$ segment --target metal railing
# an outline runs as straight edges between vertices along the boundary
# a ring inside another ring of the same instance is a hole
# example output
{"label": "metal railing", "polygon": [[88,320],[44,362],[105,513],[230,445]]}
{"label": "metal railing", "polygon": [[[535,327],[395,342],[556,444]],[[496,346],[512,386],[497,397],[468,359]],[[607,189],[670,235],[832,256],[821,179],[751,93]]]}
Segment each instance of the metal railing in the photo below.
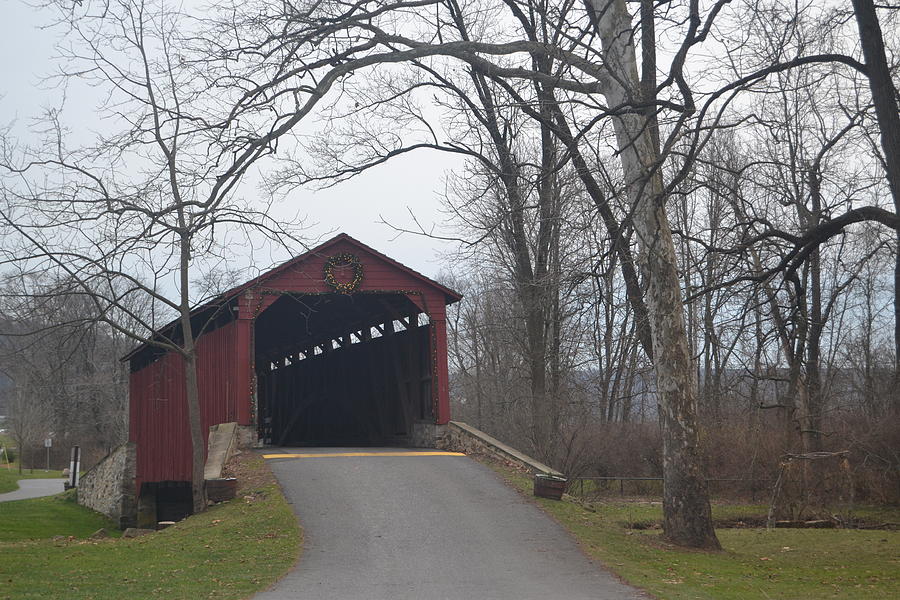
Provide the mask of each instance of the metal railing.
{"label": "metal railing", "polygon": [[[614,481],[619,483],[618,487],[619,495],[625,497],[626,482],[659,482],[660,486],[652,492],[647,491],[644,486],[640,486],[640,490],[633,495],[661,494],[661,487],[662,477],[632,477],[608,476],[606,477],[577,477],[569,479],[567,489],[568,493],[585,497],[585,482],[588,482],[588,494],[602,495],[612,491]],[[707,484],[728,483],[739,483],[745,485],[744,492],[749,492],[754,503],[760,494],[764,494],[769,491],[769,487],[773,480],[768,478],[707,478]]]}

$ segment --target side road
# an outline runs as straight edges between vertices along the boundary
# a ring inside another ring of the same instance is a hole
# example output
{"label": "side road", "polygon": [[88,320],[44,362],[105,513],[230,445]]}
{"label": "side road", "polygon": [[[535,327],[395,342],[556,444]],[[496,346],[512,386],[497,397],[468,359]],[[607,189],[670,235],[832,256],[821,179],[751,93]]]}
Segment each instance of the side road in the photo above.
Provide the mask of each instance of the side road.
{"label": "side road", "polygon": [[623,584],[584,555],[570,536],[553,520],[499,480],[490,469],[466,457],[445,455],[378,456],[397,449],[278,449],[268,449],[266,453],[338,454],[357,453],[363,455],[272,459],[268,461],[305,529],[305,549],[300,563],[270,590],[255,596],[260,600],[306,598],[351,600],[362,599],[524,600],[565,597],[570,600],[619,600],[644,598],[639,592]]}
{"label": "side road", "polygon": [[58,494],[64,491],[64,485],[65,479],[23,479],[18,481],[19,489],[8,493],[0,494],[0,502],[28,499]]}

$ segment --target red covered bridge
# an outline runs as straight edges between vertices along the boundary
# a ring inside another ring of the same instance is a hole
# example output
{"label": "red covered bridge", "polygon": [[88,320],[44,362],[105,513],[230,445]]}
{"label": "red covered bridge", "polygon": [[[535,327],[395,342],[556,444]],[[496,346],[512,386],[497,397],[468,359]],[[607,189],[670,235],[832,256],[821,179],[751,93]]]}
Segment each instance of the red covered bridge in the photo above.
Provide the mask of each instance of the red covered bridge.
{"label": "red covered bridge", "polygon": [[[445,307],[462,296],[343,233],[307,252],[193,310],[193,324],[197,341],[200,400],[204,432],[212,425],[234,421],[252,431],[263,445],[432,445],[449,418],[447,350]],[[130,441],[136,445],[136,491],[141,497],[164,490],[173,502],[186,490],[191,477],[191,450],[182,359],[176,354],[143,344],[124,358],[130,362]],[[178,336],[175,322],[161,333]]]}

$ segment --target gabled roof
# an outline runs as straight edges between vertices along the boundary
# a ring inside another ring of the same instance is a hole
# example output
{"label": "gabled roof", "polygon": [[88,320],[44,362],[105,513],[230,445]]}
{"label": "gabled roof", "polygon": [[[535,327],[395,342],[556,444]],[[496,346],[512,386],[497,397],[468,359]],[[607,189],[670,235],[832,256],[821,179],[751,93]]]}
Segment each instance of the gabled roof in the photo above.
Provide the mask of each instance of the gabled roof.
{"label": "gabled roof", "polygon": [[224,302],[248,289],[261,284],[266,280],[276,276],[296,265],[306,261],[315,256],[325,254],[328,249],[342,241],[346,242],[374,255],[401,271],[417,279],[443,293],[448,305],[463,299],[461,294],[443,285],[365,244],[345,233],[341,233],[298,256],[244,283],[221,294],[214,299],[210,303]]}
{"label": "gabled roof", "polygon": [[[191,315],[198,315],[206,311],[218,309],[248,289],[262,285],[265,281],[276,277],[287,270],[312,258],[323,255],[332,247],[341,242],[345,242],[373,255],[393,267],[433,288],[445,296],[445,304],[452,304],[462,299],[462,295],[405,265],[389,257],[354,238],[345,233],[341,233],[305,252],[242,284],[230,289],[191,309]],[[129,360],[150,344],[142,343],[126,354],[121,360],[125,361]],[[179,319],[177,318],[157,330],[161,332],[170,331],[179,326]]]}

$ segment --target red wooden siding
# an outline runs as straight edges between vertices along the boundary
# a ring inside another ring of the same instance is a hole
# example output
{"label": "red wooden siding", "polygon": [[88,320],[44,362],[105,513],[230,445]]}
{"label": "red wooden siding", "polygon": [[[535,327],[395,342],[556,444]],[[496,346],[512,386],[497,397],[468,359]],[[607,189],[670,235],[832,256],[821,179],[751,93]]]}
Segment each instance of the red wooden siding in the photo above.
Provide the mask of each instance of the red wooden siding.
{"label": "red wooden siding", "polygon": [[[184,378],[184,365],[180,355],[168,353],[155,362],[132,374],[130,380],[130,439],[137,444],[137,485],[144,481],[189,481],[191,477],[191,445],[187,413]],[[203,335],[197,341],[199,386],[203,432],[211,425],[238,420],[239,405],[250,405],[249,377],[241,372],[247,370],[246,363],[242,366],[235,350],[240,332],[235,321]]]}
{"label": "red wooden siding", "polygon": [[448,424],[450,417],[449,390],[448,355],[446,324],[446,316],[443,304],[440,304],[441,311],[430,314],[431,324],[433,329],[432,342],[434,351],[433,355],[436,385],[432,387],[436,398],[436,423],[440,425]]}
{"label": "red wooden siding", "polygon": [[172,353],[168,353],[155,362],[130,375],[130,440],[137,445],[136,481],[138,492],[143,481],[191,481],[191,450],[184,391],[183,365],[180,357]]}

